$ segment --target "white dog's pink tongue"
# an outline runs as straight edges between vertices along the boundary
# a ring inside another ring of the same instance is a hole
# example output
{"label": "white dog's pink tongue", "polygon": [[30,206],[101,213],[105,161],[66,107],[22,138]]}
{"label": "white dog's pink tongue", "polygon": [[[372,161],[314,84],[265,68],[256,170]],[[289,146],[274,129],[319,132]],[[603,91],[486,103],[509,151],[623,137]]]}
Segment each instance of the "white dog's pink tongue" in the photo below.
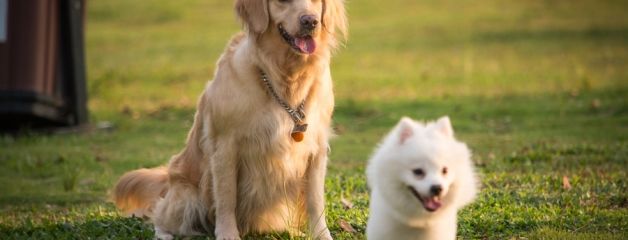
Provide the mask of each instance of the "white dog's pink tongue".
{"label": "white dog's pink tongue", "polygon": [[299,38],[295,38],[295,44],[299,49],[300,51],[304,53],[311,54],[315,51],[316,47],[316,44],[312,37],[307,36],[309,37]]}
{"label": "white dog's pink tongue", "polygon": [[429,211],[435,211],[439,208],[441,207],[441,203],[435,197],[431,197],[429,198],[425,198],[423,202],[424,207]]}

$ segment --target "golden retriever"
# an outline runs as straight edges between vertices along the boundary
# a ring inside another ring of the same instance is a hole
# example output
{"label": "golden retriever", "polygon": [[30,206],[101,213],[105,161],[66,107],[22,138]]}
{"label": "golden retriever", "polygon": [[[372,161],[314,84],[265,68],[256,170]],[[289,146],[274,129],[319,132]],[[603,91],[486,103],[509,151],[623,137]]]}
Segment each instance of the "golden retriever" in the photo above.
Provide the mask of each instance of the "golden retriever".
{"label": "golden retriever", "polygon": [[113,199],[118,207],[127,213],[151,218],[158,238],[168,239],[175,235],[198,235],[213,231],[217,239],[237,239],[249,232],[270,232],[287,231],[293,234],[301,234],[302,227],[308,221],[310,237],[318,239],[332,239],[326,224],[324,210],[324,183],[329,145],[328,140],[333,133],[330,127],[334,101],[329,63],[332,52],[346,36],[347,26],[343,0],[237,0],[234,7],[246,30],[234,36],[218,61],[214,80],[208,83],[198,102],[195,118],[184,149],[170,160],[168,167],[135,170],[127,173],[120,178],[113,192]]}

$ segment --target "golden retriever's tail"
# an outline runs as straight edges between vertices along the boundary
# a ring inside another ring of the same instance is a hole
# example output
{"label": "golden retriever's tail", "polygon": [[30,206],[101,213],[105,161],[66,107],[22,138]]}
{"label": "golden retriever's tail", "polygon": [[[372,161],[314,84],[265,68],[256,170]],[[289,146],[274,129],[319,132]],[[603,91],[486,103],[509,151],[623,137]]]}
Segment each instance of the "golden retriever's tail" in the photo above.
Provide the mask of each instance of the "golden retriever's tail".
{"label": "golden retriever's tail", "polygon": [[112,198],[117,207],[127,214],[139,217],[146,217],[150,218],[152,215],[152,211],[157,201],[167,193],[168,187],[168,172],[166,167],[156,167],[158,168],[146,169],[140,169],[128,172],[119,179],[112,194]]}

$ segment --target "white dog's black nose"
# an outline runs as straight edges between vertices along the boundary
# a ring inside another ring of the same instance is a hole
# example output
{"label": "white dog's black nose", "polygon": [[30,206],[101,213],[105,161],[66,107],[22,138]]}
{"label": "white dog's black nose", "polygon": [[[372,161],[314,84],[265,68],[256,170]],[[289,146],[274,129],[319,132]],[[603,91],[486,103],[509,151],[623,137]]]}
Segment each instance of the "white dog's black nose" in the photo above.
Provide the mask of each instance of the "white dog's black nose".
{"label": "white dog's black nose", "polygon": [[311,30],[315,29],[318,24],[318,21],[315,15],[304,15],[300,17],[300,22],[301,26],[305,29]]}
{"label": "white dog's black nose", "polygon": [[430,189],[430,192],[435,196],[439,196],[442,191],[442,186],[440,185],[432,185]]}

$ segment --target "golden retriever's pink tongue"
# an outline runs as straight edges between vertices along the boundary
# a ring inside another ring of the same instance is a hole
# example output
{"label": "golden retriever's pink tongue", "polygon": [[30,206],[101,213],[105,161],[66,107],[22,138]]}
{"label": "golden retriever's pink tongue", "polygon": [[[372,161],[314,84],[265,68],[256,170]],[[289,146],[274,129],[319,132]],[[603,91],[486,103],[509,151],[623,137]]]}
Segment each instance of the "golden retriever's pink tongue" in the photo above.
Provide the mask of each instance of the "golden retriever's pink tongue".
{"label": "golden retriever's pink tongue", "polygon": [[311,54],[315,51],[316,47],[316,44],[312,37],[307,36],[309,37],[301,38],[295,38],[295,44],[299,49],[301,51],[304,53]]}

